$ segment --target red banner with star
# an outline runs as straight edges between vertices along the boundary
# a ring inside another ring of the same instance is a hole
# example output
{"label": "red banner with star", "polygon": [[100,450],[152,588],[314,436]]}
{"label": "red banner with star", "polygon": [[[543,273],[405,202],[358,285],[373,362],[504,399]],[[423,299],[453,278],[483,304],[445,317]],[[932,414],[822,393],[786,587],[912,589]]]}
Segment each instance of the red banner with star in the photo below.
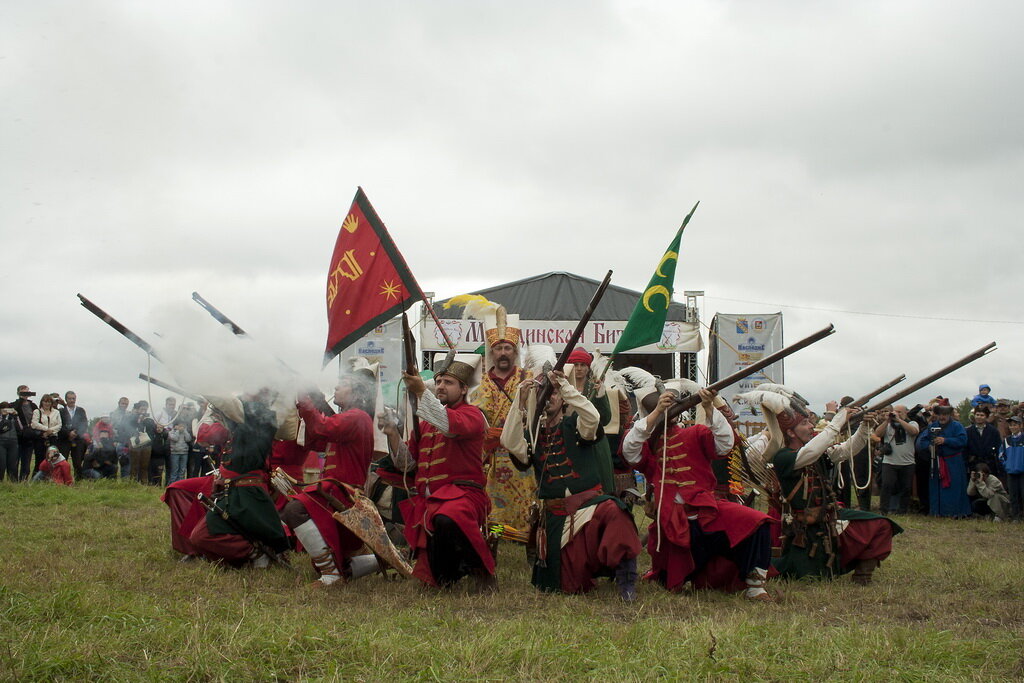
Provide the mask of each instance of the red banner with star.
{"label": "red banner with star", "polygon": [[328,272],[326,297],[328,322],[328,331],[324,362],[324,367],[344,349],[376,327],[404,311],[422,296],[419,286],[383,224],[362,189],[358,188],[355,198],[339,232]]}

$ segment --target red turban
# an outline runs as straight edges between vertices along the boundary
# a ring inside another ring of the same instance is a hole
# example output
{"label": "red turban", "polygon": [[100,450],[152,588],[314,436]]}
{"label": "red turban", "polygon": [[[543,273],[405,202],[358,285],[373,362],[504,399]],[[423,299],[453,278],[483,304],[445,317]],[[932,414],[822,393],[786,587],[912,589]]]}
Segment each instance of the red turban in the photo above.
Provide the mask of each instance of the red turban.
{"label": "red turban", "polygon": [[574,365],[585,365],[589,367],[593,360],[593,356],[580,347],[577,347],[568,355],[567,362]]}

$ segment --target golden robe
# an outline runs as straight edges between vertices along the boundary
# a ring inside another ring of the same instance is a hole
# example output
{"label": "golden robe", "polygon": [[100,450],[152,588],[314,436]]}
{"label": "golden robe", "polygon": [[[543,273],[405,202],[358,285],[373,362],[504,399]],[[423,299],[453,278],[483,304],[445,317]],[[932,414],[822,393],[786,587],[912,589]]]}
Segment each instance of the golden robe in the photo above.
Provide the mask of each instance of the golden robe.
{"label": "golden robe", "polygon": [[488,523],[506,524],[520,530],[526,530],[528,510],[535,497],[536,482],[531,470],[521,472],[512,465],[508,451],[500,445],[501,432],[518,386],[532,375],[522,368],[517,368],[508,380],[503,391],[491,378],[489,372],[485,373],[470,402],[480,408],[487,420],[489,426],[485,438],[483,452],[487,477],[486,490],[491,500],[492,507]]}

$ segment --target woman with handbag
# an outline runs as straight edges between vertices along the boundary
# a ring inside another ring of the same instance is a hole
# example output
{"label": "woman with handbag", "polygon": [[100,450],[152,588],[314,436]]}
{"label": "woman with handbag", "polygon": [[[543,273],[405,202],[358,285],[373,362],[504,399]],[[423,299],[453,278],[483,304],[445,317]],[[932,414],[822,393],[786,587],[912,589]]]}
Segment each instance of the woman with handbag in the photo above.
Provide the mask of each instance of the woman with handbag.
{"label": "woman with handbag", "polygon": [[149,469],[152,450],[151,444],[156,430],[156,422],[147,416],[149,406],[147,401],[142,400],[135,403],[131,413],[127,419],[128,430],[132,435],[129,441],[130,476],[134,478],[139,482],[145,484],[149,483]]}
{"label": "woman with handbag", "polygon": [[62,426],[62,420],[59,410],[55,407],[54,400],[51,395],[44,394],[40,400],[39,407],[34,410],[32,414],[31,427],[35,433],[34,447],[35,461],[36,471],[44,458],[48,447],[56,444],[58,434]]}

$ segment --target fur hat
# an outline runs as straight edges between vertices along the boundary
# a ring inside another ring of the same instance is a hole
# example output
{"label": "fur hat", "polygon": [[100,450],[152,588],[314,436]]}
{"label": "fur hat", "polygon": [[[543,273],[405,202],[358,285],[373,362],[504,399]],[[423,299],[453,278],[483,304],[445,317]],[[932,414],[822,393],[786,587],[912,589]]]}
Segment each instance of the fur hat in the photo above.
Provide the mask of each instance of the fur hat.
{"label": "fur hat", "polygon": [[453,360],[448,366],[436,373],[435,376],[448,375],[453,377],[467,387],[473,386],[475,382],[476,370],[472,365],[458,360]]}

